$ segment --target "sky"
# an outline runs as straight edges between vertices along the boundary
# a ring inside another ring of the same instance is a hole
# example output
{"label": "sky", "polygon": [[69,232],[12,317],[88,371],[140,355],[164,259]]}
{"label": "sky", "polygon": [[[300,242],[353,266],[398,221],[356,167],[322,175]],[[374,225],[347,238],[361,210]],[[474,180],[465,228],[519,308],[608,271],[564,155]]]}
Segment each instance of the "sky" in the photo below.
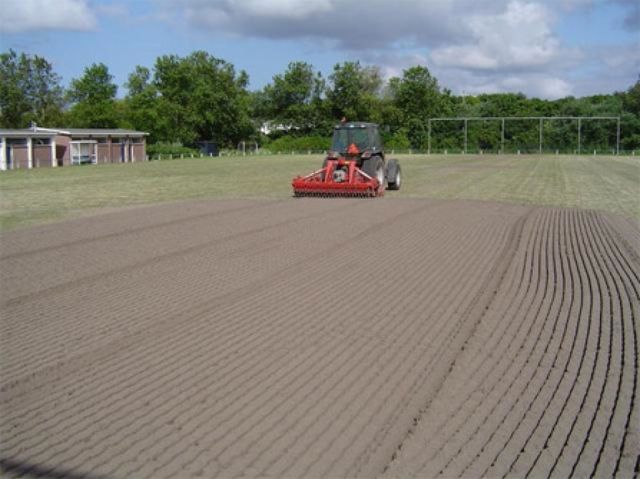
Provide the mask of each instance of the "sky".
{"label": "sky", "polygon": [[257,90],[271,82],[274,75],[283,73],[291,61],[306,61],[327,78],[336,63],[359,60],[362,64],[378,66],[385,78],[402,75],[403,70],[416,65],[426,66],[438,80],[440,85],[458,95],[520,91],[530,97],[553,99],[571,96],[579,97],[627,90],[640,76],[640,0],[128,0],[0,0],[0,52],[11,50],[47,58],[65,86],[93,63],[105,63],[119,87],[118,96],[126,95],[125,83],[137,64],[152,69],[157,57],[172,54],[184,56],[201,49],[249,73],[250,89]]}

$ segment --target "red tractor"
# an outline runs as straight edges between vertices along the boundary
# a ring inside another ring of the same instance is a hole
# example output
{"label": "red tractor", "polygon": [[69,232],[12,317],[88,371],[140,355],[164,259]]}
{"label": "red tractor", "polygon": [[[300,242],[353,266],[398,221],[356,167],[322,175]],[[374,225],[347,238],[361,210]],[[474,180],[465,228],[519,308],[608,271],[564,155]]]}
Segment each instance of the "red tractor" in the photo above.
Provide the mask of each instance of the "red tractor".
{"label": "red tractor", "polygon": [[309,196],[334,197],[338,196],[355,197],[368,197],[383,196],[385,189],[399,190],[401,185],[401,170],[398,161],[394,159],[386,160],[377,124],[363,122],[342,123],[334,128],[332,147],[323,163],[322,168],[304,177],[298,176],[292,182],[295,197]]}

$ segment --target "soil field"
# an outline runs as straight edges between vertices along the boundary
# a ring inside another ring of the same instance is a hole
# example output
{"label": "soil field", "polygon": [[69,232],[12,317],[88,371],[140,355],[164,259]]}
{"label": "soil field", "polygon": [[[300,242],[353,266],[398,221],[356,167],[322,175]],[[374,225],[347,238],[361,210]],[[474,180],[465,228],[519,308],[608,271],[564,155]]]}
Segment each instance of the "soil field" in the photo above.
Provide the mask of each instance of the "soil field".
{"label": "soil field", "polygon": [[141,207],[0,234],[0,467],[6,476],[147,478],[178,477],[568,477],[631,477],[639,471],[640,431],[639,336],[640,322],[640,231],[635,221],[596,211],[457,200],[383,198],[375,200],[210,200]]}

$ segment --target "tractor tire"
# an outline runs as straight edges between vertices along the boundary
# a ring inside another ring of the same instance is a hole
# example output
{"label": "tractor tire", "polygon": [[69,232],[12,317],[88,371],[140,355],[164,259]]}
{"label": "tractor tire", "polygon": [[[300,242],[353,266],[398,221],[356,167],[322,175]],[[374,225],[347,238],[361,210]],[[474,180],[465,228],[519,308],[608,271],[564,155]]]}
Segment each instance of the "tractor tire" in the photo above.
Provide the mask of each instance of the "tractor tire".
{"label": "tractor tire", "polygon": [[390,159],[387,166],[387,189],[392,190],[399,190],[401,186],[401,180],[402,182],[401,174],[401,170],[400,165],[396,159]]}
{"label": "tractor tire", "polygon": [[382,193],[385,189],[385,174],[384,161],[379,156],[375,156],[363,162],[363,171],[373,178],[377,178],[379,182],[379,187],[378,191]]}

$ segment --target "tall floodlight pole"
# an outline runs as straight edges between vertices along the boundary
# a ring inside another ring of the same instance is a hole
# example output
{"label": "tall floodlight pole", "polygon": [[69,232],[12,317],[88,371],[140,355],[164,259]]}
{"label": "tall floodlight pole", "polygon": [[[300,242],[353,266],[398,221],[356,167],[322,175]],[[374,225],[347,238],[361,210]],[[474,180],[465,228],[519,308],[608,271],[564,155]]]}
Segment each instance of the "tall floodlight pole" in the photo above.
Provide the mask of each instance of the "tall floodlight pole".
{"label": "tall floodlight pole", "polygon": [[616,155],[619,155],[620,149],[620,142],[621,124],[620,117],[618,117],[617,119],[617,123],[616,142]]}
{"label": "tall floodlight pole", "polygon": [[582,119],[578,118],[578,155],[582,154],[581,153],[581,120]]}
{"label": "tall floodlight pole", "polygon": [[501,153],[504,154],[504,150],[505,132],[505,119],[503,116],[501,123]]}
{"label": "tall floodlight pole", "polygon": [[431,154],[431,119],[429,119],[428,122],[428,154]]}
{"label": "tall floodlight pole", "polygon": [[464,154],[468,153],[467,152],[467,129],[468,121],[465,117],[464,122]]}
{"label": "tall floodlight pole", "polygon": [[542,150],[543,134],[543,120],[544,119],[540,118],[539,123],[539,153],[542,154]]}

